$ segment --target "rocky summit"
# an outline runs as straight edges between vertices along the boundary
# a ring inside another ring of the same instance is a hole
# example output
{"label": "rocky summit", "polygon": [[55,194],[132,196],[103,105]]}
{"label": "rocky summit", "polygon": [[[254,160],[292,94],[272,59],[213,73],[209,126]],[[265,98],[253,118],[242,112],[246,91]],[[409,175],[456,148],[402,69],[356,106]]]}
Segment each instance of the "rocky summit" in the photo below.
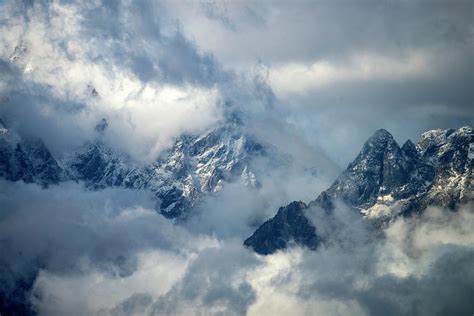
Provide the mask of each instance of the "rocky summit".
{"label": "rocky summit", "polygon": [[[387,221],[397,216],[409,216],[414,213],[420,213],[429,206],[440,206],[454,209],[457,205],[473,200],[473,185],[474,133],[472,127],[463,127],[456,130],[435,130],[424,133],[416,145],[408,140],[401,148],[388,131],[381,129],[368,139],[357,157],[327,190],[323,192],[307,206],[300,202],[294,202],[279,210],[275,216],[260,226],[243,244],[262,254],[269,254],[284,248],[291,242],[313,249],[319,244],[315,241],[320,240],[312,223],[304,219],[307,208],[318,207],[330,214],[337,200],[344,203],[369,221],[378,222]],[[298,210],[294,211],[296,204]]]}
{"label": "rocky summit", "polygon": [[[307,246],[311,249],[316,249],[321,241],[317,236],[315,228],[304,214],[304,210],[308,206],[300,201],[295,201],[286,206],[279,209],[275,217],[261,225],[253,235],[244,242],[244,246],[251,246],[257,253],[264,254],[268,254],[280,249],[286,248],[289,244],[293,243]],[[267,238],[260,238],[264,236]]]}

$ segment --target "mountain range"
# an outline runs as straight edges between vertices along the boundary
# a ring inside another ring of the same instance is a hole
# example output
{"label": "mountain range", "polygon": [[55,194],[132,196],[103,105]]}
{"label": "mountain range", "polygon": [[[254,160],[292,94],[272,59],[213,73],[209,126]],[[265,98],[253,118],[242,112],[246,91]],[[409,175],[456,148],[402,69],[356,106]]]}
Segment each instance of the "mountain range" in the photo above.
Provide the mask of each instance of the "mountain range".
{"label": "mountain range", "polygon": [[82,182],[88,189],[95,190],[111,187],[119,187],[137,190],[149,190],[155,197],[157,202],[156,209],[167,218],[176,219],[184,219],[189,215],[189,211],[201,201],[202,197],[209,194],[215,194],[221,190],[224,184],[238,181],[248,187],[259,187],[258,174],[266,171],[252,166],[261,159],[267,171],[278,165],[288,164],[292,158],[280,152],[270,144],[259,141],[253,136],[245,132],[242,113],[232,112],[226,118],[225,123],[200,135],[184,135],[178,138],[170,148],[162,153],[156,160],[149,164],[138,163],[125,154],[107,145],[103,140],[103,134],[107,132],[108,123],[106,119],[102,119],[95,128],[96,137],[79,148],[59,158],[54,158],[41,139],[25,139],[9,129],[2,120],[0,124],[0,177],[12,181],[23,181],[27,183],[37,183],[45,188],[66,181]]}
{"label": "mountain range", "polygon": [[[259,187],[259,173],[270,173],[275,168],[291,161],[291,157],[280,152],[270,144],[263,143],[246,132],[241,113],[233,112],[227,118],[225,123],[200,135],[183,135],[152,163],[145,165],[134,163],[131,158],[106,145],[102,138],[109,123],[103,118],[95,128],[97,138],[59,159],[55,159],[42,141],[38,139],[23,139],[0,121],[0,177],[12,181],[21,181],[38,184],[45,187],[67,181],[83,182],[86,187],[92,190],[116,187],[150,191],[156,198],[158,211],[167,218],[184,220],[205,195],[218,193],[226,183],[238,181],[248,187]],[[269,254],[293,244],[302,245],[315,250],[322,241],[314,225],[306,215],[307,209],[318,208],[330,215],[339,201],[348,206],[357,214],[371,222],[380,225],[398,216],[408,216],[421,212],[429,206],[434,205],[455,209],[457,205],[473,200],[473,183],[474,133],[472,127],[463,127],[458,129],[434,130],[423,133],[417,144],[409,140],[400,147],[390,133],[383,129],[376,131],[366,142],[357,156],[327,190],[308,203],[297,201],[280,208],[274,217],[263,223],[243,244],[262,254]],[[265,171],[254,167],[254,161],[264,159]]]}

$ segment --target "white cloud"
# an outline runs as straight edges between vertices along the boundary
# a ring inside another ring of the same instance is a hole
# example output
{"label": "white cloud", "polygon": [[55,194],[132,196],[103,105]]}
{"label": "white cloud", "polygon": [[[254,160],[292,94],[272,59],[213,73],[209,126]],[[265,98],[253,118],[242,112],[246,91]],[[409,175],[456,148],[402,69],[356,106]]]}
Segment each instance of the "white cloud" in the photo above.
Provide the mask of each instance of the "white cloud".
{"label": "white cloud", "polygon": [[[420,217],[400,218],[385,229],[385,238],[374,232],[346,208],[340,207],[333,216],[313,213],[319,233],[331,240],[315,252],[296,247],[268,256],[258,256],[242,246],[241,239],[223,238],[219,241],[212,237],[196,233],[171,223],[150,209],[151,203],[145,194],[118,189],[88,192],[75,183],[45,190],[30,184],[0,182],[3,194],[0,201],[5,208],[0,225],[3,266],[13,273],[2,275],[2,291],[7,291],[11,282],[35,280],[31,297],[33,305],[42,315],[81,314],[85,313],[102,315],[215,313],[261,315],[304,315],[314,312],[335,315],[362,315],[379,314],[381,305],[388,314],[412,314],[417,310],[436,313],[445,308],[462,311],[466,309],[473,276],[468,273],[474,259],[474,238],[471,231],[473,218],[472,205],[467,205],[456,212],[432,208]],[[430,289],[439,286],[441,281],[445,288]]]}
{"label": "white cloud", "polygon": [[322,60],[307,64],[297,63],[292,63],[274,67],[270,69],[269,81],[277,95],[284,96],[290,95],[296,93],[306,93],[313,90],[321,89],[328,85],[336,85],[342,83],[383,80],[390,81],[396,81],[425,76],[429,73],[429,57],[422,53],[416,52],[399,58],[370,54],[358,54],[345,63],[335,63],[326,60]]}
{"label": "white cloud", "polygon": [[[159,59],[165,52],[176,48],[159,44],[161,39],[159,33],[152,39],[140,38],[140,34],[128,44],[124,41],[116,42],[111,38],[102,40],[94,34],[94,29],[88,29],[85,15],[87,11],[79,5],[54,2],[47,6],[36,4],[26,12],[27,18],[22,15],[13,15],[1,26],[0,53],[3,59],[8,60],[14,52],[17,45],[26,46],[26,52],[13,61],[23,70],[21,87],[16,81],[7,91],[2,88],[4,94],[17,90],[30,95],[40,115],[59,121],[69,119],[87,135],[102,116],[112,118],[110,142],[124,150],[136,159],[148,161],[153,160],[161,150],[171,145],[172,140],[185,132],[194,133],[200,132],[210,127],[218,121],[220,117],[218,89],[212,86],[204,86],[187,83],[180,84],[165,80],[142,80],[139,73],[134,72],[127,61],[120,58],[117,54],[126,53],[128,59],[135,54],[144,54],[157,63]],[[41,103],[36,96],[38,86],[43,87],[56,100]],[[157,79],[163,71],[153,62],[146,71],[156,72]],[[87,88],[90,84],[100,95],[96,98],[91,97]],[[79,104],[83,107],[70,114],[70,104]],[[134,25],[124,25],[123,31],[127,33],[127,26],[133,29]],[[175,49],[194,49],[190,46]],[[67,133],[67,127],[64,127],[62,133]],[[180,52],[176,50],[175,55],[179,56]],[[121,53],[120,49],[129,50]]]}
{"label": "white cloud", "polygon": [[474,213],[471,203],[462,207],[456,212],[436,207],[428,207],[421,216],[410,218],[399,218],[388,227],[385,231],[387,238],[380,246],[377,250],[379,259],[377,266],[377,274],[382,275],[388,273],[404,278],[411,276],[421,276],[438,258],[439,253],[443,248],[455,246],[466,247],[474,247],[474,234],[471,228],[474,224]]}
{"label": "white cloud", "polygon": [[155,297],[165,294],[184,274],[189,258],[164,251],[153,250],[138,254],[137,271],[128,276],[124,277],[107,274],[89,267],[82,267],[84,272],[71,275],[56,274],[45,270],[40,271],[33,287],[33,303],[40,315],[70,315],[97,314],[101,311],[117,305],[134,293],[146,294]]}
{"label": "white cloud", "polygon": [[[303,249],[295,249],[285,252],[279,252],[274,255],[263,258],[263,264],[250,272],[248,277],[251,285],[255,289],[257,297],[257,301],[249,307],[248,315],[306,315],[310,314],[333,315],[365,315],[365,313],[356,301],[342,301],[335,299],[328,299],[323,297],[317,298],[306,299],[298,295],[302,281],[307,277],[314,279],[315,275],[306,276],[302,273],[294,273],[295,269],[304,259],[305,255]],[[297,276],[288,277],[292,272]]]}

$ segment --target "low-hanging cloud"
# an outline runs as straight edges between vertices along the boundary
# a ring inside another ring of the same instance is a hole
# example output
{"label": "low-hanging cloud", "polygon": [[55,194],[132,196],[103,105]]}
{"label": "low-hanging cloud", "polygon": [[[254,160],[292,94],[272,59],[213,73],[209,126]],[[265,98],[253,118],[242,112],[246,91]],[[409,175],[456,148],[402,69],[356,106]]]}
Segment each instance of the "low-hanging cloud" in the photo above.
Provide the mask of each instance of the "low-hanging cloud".
{"label": "low-hanging cloud", "polygon": [[308,214],[326,243],[316,251],[295,247],[262,257],[243,247],[238,233],[213,237],[211,231],[195,230],[171,223],[153,210],[153,203],[147,193],[115,189],[90,192],[73,183],[45,190],[34,184],[2,182],[1,248],[2,252],[1,266],[12,272],[2,276],[2,295],[8,297],[19,283],[30,284],[23,293],[25,302],[40,315],[80,314],[111,315],[138,315],[181,314],[280,315],[285,314],[304,315],[308,313],[376,315],[382,312],[392,315],[463,313],[470,311],[474,277],[470,269],[474,259],[474,237],[471,230],[474,217],[471,205],[462,206],[455,212],[438,208],[428,208],[421,216],[397,219],[381,231],[377,231],[350,208],[339,205],[331,216],[318,209],[310,209]]}
{"label": "low-hanging cloud", "polygon": [[[348,312],[357,315],[407,315],[456,314],[469,313],[473,307],[470,298],[474,292],[472,282],[474,277],[470,268],[474,259],[474,237],[470,231],[474,215],[471,205],[465,205],[455,212],[437,208],[430,208],[419,217],[397,219],[384,230],[384,237],[369,227],[348,208],[338,207],[334,218],[325,221],[326,216],[320,215],[321,210],[312,210],[312,219],[324,237],[328,237],[333,240],[315,252],[295,249],[269,257],[263,269],[273,273],[274,277],[264,283],[282,296],[294,302],[294,309],[302,315],[310,311],[338,315],[342,315]],[[261,270],[254,275],[258,279],[264,279]],[[438,238],[425,234],[431,230]],[[273,292],[263,287],[268,296]],[[262,303],[261,309],[267,306]]]}

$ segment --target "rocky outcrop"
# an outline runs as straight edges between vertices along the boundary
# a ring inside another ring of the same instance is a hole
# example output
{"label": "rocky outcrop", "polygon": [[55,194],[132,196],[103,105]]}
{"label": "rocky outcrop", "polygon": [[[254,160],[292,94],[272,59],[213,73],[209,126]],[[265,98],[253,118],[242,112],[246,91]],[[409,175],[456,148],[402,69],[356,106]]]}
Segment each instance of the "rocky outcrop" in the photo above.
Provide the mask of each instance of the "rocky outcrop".
{"label": "rocky outcrop", "polygon": [[305,246],[313,250],[317,248],[320,242],[317,236],[315,228],[304,214],[304,210],[308,207],[305,203],[300,201],[293,202],[286,206],[280,208],[274,218],[263,223],[252,236],[245,240],[244,245],[252,247],[257,253],[266,255],[285,248],[292,243]]}

